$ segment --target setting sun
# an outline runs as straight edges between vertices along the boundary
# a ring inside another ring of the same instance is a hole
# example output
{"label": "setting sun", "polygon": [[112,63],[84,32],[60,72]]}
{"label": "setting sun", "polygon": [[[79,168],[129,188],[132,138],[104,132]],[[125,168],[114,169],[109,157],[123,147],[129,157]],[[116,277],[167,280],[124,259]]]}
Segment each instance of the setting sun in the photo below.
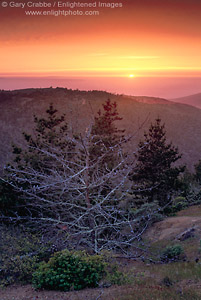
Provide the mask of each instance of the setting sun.
{"label": "setting sun", "polygon": [[129,78],[134,78],[135,77],[132,73],[131,75],[130,73]]}

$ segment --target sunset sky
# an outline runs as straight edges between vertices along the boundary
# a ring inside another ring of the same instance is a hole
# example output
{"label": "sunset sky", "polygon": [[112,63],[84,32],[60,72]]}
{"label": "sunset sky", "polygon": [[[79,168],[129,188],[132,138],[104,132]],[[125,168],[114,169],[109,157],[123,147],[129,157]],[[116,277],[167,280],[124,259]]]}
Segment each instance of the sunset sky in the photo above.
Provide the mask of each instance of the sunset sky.
{"label": "sunset sky", "polygon": [[[80,3],[96,3],[96,8],[73,8],[83,12],[91,10],[99,11],[99,15],[89,16],[27,16],[25,11],[35,9],[31,8],[10,7],[10,0],[7,7],[2,7],[2,0],[1,0],[0,9],[0,55],[1,59],[0,70],[0,88],[5,88],[4,84],[7,77],[12,78],[11,89],[15,80],[15,89],[21,78],[20,86],[26,87],[27,78],[39,77],[52,78],[73,80],[83,79],[85,83],[87,79],[102,78],[100,88],[104,87],[104,81],[113,85],[122,78],[122,84],[126,79],[129,83],[140,78],[150,85],[148,78],[154,82],[154,78],[161,78],[164,85],[165,78],[178,79],[190,78],[192,88],[194,81],[197,93],[201,80],[201,0],[104,0],[98,1],[84,0]],[[122,3],[123,7],[111,8],[98,8],[98,3]],[[54,10],[68,10],[71,8],[54,8]],[[38,8],[34,10],[51,10],[52,8],[45,9]],[[90,84],[88,80],[86,88],[90,90]],[[85,84],[83,82],[81,87],[85,88]],[[30,1],[23,0],[23,4]],[[42,2],[51,2],[47,0]]]}

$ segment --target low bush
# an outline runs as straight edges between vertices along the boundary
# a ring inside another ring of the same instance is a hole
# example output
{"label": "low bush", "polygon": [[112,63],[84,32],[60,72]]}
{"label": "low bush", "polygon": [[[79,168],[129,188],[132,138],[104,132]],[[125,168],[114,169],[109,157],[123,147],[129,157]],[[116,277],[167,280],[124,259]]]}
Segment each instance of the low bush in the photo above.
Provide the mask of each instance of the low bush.
{"label": "low bush", "polygon": [[119,285],[128,284],[132,282],[133,280],[133,275],[127,272],[127,273],[120,271],[118,265],[113,263],[114,264],[111,264],[107,265],[106,272],[106,276],[104,277],[103,284],[104,287],[106,287],[116,284],[114,285]]}
{"label": "low bush", "polygon": [[103,260],[101,256],[96,255],[92,256],[87,255],[85,252],[71,252],[67,250],[63,250],[54,254],[47,263],[44,262],[40,264],[37,270],[33,275],[33,285],[36,289],[45,288],[43,289],[56,290],[66,291],[73,290],[79,290],[88,287],[97,287],[99,282],[102,278],[105,273],[105,269],[106,265]]}
{"label": "low bush", "polygon": [[32,273],[36,270],[37,266],[38,260],[37,256],[31,256],[33,257],[27,256],[23,257],[17,256],[15,257],[10,259],[6,259],[0,262],[3,264],[2,268],[0,270],[0,286],[2,287],[19,282],[23,284],[31,283],[32,279]]}
{"label": "low bush", "polygon": [[170,246],[168,246],[165,248],[161,255],[161,260],[166,263],[176,261],[182,260],[184,257],[184,252],[182,246],[178,244]]}

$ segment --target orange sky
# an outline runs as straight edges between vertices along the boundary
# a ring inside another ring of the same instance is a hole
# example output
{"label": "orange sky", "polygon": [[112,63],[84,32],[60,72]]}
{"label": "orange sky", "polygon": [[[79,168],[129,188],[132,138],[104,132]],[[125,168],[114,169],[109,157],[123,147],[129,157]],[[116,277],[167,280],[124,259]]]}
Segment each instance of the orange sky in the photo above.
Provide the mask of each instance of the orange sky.
{"label": "orange sky", "polygon": [[[0,76],[14,76],[53,75],[80,77],[92,76],[111,77],[127,77],[132,74],[137,77],[144,76],[201,77],[201,0],[100,0],[100,2],[111,3],[122,3],[124,8],[101,8],[99,16],[26,16],[24,12],[27,8],[0,7],[0,55],[1,59]],[[81,0],[80,2],[95,3],[91,0]],[[25,4],[30,0],[25,0]]]}

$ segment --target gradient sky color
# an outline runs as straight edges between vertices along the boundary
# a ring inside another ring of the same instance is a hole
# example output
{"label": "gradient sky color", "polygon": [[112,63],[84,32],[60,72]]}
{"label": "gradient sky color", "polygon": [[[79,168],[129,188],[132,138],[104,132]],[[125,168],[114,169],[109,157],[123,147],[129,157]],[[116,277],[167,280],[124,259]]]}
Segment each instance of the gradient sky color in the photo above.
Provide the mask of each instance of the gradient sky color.
{"label": "gradient sky color", "polygon": [[[190,78],[201,78],[201,0],[102,0],[99,2],[110,3],[123,3],[123,8],[101,8],[99,16],[26,16],[24,12],[26,9],[8,7],[4,8],[0,5],[0,55],[1,59],[0,70],[0,77],[9,77],[58,76],[74,78],[99,77],[106,78],[127,78],[134,81],[136,77],[149,78],[153,77]],[[94,3],[96,1],[86,0],[80,2]],[[17,3],[29,1],[15,1]]]}

